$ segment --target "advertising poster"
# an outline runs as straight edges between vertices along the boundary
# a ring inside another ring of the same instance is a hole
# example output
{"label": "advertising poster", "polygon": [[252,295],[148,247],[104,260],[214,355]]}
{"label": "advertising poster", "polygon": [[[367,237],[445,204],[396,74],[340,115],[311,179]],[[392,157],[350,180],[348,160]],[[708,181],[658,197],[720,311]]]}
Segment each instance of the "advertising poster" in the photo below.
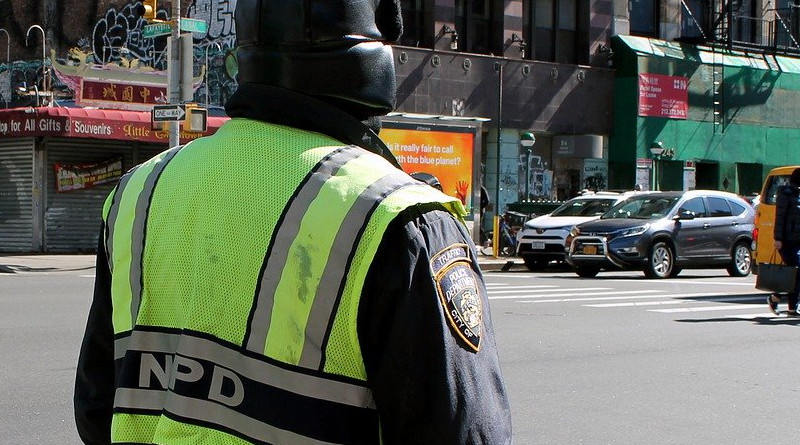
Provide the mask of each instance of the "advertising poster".
{"label": "advertising poster", "polygon": [[470,132],[425,131],[421,130],[388,128],[384,127],[380,132],[380,137],[393,153],[405,171],[410,174],[420,172],[428,173],[437,177],[442,186],[444,193],[459,198],[469,210],[472,205],[472,190],[473,156],[474,134]]}
{"label": "advertising poster", "polygon": [[602,159],[585,159],[582,171],[582,188],[585,189],[595,191],[601,191],[607,189],[608,167],[608,162]]}
{"label": "advertising poster", "polygon": [[56,189],[58,193],[89,188],[118,180],[123,175],[122,164],[123,160],[121,156],[106,161],[97,163],[73,164],[67,164],[55,163],[54,167],[56,176]]}
{"label": "advertising poster", "polygon": [[647,73],[640,73],[638,84],[638,116],[661,117],[675,119],[688,119],[688,78],[684,77]]}

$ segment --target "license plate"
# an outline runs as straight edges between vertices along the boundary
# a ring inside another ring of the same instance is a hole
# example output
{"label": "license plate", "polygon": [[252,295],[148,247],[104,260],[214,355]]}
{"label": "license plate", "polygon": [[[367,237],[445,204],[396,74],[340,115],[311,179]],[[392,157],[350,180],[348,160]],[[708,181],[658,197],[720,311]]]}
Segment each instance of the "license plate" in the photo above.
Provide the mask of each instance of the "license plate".
{"label": "license plate", "polygon": [[597,246],[593,245],[587,245],[583,247],[583,253],[589,255],[596,255],[598,251],[598,250]]}
{"label": "license plate", "polygon": [[545,249],[545,242],[543,241],[533,241],[531,244],[531,248],[537,250],[541,250]]}

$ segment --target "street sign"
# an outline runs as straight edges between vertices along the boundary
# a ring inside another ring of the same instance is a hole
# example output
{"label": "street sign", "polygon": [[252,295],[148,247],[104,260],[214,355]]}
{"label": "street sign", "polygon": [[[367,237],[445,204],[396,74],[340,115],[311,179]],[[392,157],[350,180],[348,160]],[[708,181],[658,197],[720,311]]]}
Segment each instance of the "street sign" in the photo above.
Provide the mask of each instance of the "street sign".
{"label": "street sign", "polygon": [[206,33],[208,29],[208,26],[206,22],[202,20],[187,18],[180,18],[180,29],[181,31],[201,33]]}
{"label": "street sign", "polygon": [[182,121],[186,114],[186,109],[185,105],[154,105],[151,116],[153,122]]}
{"label": "street sign", "polygon": [[171,25],[168,23],[156,23],[154,24],[149,24],[144,26],[142,34],[143,38],[151,38],[164,35],[167,35],[171,33]]}

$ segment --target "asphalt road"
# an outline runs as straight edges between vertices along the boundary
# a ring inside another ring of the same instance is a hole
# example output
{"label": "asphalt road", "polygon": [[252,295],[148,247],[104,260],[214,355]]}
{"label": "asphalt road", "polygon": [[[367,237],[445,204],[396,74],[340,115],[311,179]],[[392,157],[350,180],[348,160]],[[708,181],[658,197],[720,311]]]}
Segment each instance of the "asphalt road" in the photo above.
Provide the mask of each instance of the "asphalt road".
{"label": "asphalt road", "polygon": [[[518,271],[485,273],[503,368],[514,414],[515,444],[796,444],[795,415],[799,407],[796,377],[800,362],[796,347],[798,319],[773,316],[766,308],[763,295],[753,290],[753,278],[734,279],[716,271],[685,271],[678,279],[646,280],[638,273],[602,273],[597,279],[581,279],[567,271],[551,271],[535,274]],[[0,409],[0,444],[78,444],[71,414],[71,397],[75,364],[93,284],[93,270],[84,266],[58,272],[45,267],[0,274],[0,366],[2,370]]]}
{"label": "asphalt road", "polygon": [[640,272],[602,273],[595,279],[582,279],[569,272],[524,273],[486,273],[486,278],[502,362],[513,411],[516,444],[797,444],[794,424],[800,403],[796,377],[800,364],[797,343],[799,318],[775,317],[766,307],[764,294],[754,290],[754,277],[731,278],[723,271],[686,271],[673,280],[646,280]]}

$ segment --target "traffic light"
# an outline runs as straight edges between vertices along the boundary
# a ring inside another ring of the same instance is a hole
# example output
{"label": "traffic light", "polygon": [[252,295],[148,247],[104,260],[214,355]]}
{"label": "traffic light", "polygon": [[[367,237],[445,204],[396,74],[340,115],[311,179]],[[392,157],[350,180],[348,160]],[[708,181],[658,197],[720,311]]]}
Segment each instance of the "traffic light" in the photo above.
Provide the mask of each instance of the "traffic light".
{"label": "traffic light", "polygon": [[144,12],[143,17],[148,21],[156,21],[157,7],[157,0],[143,0]]}

